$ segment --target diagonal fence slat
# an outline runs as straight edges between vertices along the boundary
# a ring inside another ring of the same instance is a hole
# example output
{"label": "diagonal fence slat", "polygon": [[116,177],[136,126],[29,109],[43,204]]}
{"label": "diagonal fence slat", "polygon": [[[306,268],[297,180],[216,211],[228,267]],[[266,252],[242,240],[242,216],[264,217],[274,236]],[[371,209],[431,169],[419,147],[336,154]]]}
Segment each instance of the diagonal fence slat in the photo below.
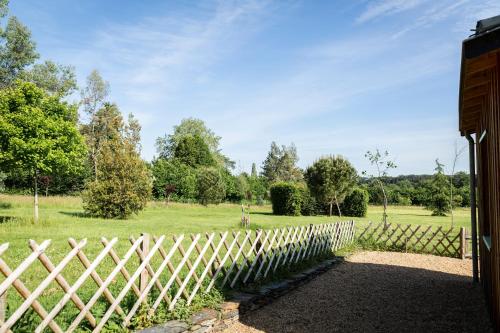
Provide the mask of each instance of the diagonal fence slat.
{"label": "diagonal fence slat", "polygon": [[420,252],[453,257],[462,257],[462,253],[466,250],[461,248],[465,242],[461,241],[466,232],[450,228],[447,229],[442,226],[434,227],[430,226],[414,225],[388,224],[380,223],[375,225],[370,222],[369,224],[361,227],[358,226],[357,235],[358,240],[362,242],[369,242],[389,248],[407,251]]}
{"label": "diagonal fence slat", "polygon": [[[79,241],[68,239],[69,251],[60,253],[63,259],[57,262],[46,252],[50,245],[50,239],[39,244],[31,239],[28,244],[31,252],[12,270],[3,257],[8,251],[8,243],[0,244],[0,271],[4,277],[0,284],[0,291],[15,300],[8,309],[6,319],[0,322],[0,333],[17,331],[16,326],[30,308],[35,317],[31,331],[40,333],[50,331],[59,333],[83,330],[102,331],[111,322],[128,328],[144,307],[148,316],[154,314],[162,306],[163,311],[173,311],[182,298],[187,305],[192,304],[199,292],[208,293],[214,288],[232,288],[265,279],[277,272],[288,271],[297,264],[337,250],[353,241],[355,226],[353,221],[315,225],[288,227],[266,230],[205,233],[206,239],[199,234],[173,236],[173,242],[167,243],[165,235],[157,237],[144,234],[137,238],[130,236],[123,255],[119,255],[124,248],[116,238],[108,239],[102,237],[100,241],[103,247],[96,253],[90,250],[86,239]],[[35,277],[41,281],[33,281],[33,269],[36,273]],[[442,251],[455,249],[449,246]]]}

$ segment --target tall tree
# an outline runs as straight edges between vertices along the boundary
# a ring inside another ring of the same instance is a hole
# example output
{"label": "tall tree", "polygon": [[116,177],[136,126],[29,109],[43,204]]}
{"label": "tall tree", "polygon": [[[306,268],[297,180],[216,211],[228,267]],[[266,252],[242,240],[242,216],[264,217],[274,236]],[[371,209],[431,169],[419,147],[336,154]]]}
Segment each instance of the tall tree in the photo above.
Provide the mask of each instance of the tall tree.
{"label": "tall tree", "polygon": [[256,177],[258,176],[257,172],[256,165],[255,163],[252,163],[251,172],[251,177]]}
{"label": "tall tree", "polygon": [[93,70],[87,78],[86,87],[81,90],[81,104],[85,113],[88,118],[88,123],[84,128],[87,145],[89,148],[89,159],[93,168],[94,177],[97,179],[97,170],[98,166],[97,157],[99,153],[100,142],[102,142],[102,137],[98,131],[97,126],[99,121],[97,113],[102,108],[109,93],[109,83],[103,79],[97,70]]}
{"label": "tall tree", "polygon": [[32,68],[21,73],[19,77],[23,80],[35,83],[39,87],[46,91],[47,93],[57,95],[61,97],[67,96],[74,92],[77,88],[77,82],[74,67],[57,64],[49,60],[48,60],[40,64],[35,64]]}
{"label": "tall tree", "polygon": [[140,157],[139,134],[140,127],[136,122],[125,124],[117,106],[107,104],[96,113],[96,129],[100,131],[100,138],[106,138],[100,141],[100,147],[97,154],[97,168],[96,179],[88,184],[83,194],[84,210],[91,215],[107,218],[127,218],[132,214],[137,213],[144,208],[151,194],[152,183],[149,171],[145,163]]}
{"label": "tall tree", "polygon": [[274,141],[271,144],[270,150],[263,164],[262,168],[263,170],[262,175],[267,179],[269,183],[280,182],[278,181],[291,182],[303,180],[303,175],[301,170],[296,165],[299,159],[295,145],[293,143],[288,147],[284,145],[280,148]]}
{"label": "tall tree", "polygon": [[46,94],[43,90],[30,83],[18,81],[12,86],[0,91],[0,167],[7,169],[20,169],[29,171],[33,180],[34,196],[34,222],[38,222],[38,178],[40,173],[49,174],[53,172],[72,174],[79,172],[83,166],[83,160],[86,150],[83,140],[76,126],[76,108],[60,101],[59,97]]}
{"label": "tall tree", "polygon": [[329,205],[329,215],[331,216],[333,212],[333,205],[336,205],[339,215],[342,216],[340,205],[348,194],[352,191],[357,181],[357,172],[348,160],[339,155],[320,158],[311,166],[306,169],[305,178],[312,195],[316,198],[317,201]]}
{"label": "tall tree", "polygon": [[385,227],[387,224],[387,207],[388,203],[386,191],[384,181],[388,174],[388,171],[397,167],[393,160],[390,159],[388,150],[382,154],[377,148],[374,152],[369,151],[365,154],[365,158],[367,158],[372,166],[375,166],[375,173],[368,173],[367,171],[363,171],[363,175],[366,175],[375,180],[382,192],[383,196],[383,215],[382,219]]}
{"label": "tall tree", "polygon": [[[36,44],[32,39],[30,30],[19,21],[15,16],[10,16],[4,29],[0,25],[0,87],[6,87],[13,84],[18,75],[28,66],[32,64],[40,57],[36,51]],[[0,0],[0,21],[6,17],[8,12],[8,1],[4,0]]]}

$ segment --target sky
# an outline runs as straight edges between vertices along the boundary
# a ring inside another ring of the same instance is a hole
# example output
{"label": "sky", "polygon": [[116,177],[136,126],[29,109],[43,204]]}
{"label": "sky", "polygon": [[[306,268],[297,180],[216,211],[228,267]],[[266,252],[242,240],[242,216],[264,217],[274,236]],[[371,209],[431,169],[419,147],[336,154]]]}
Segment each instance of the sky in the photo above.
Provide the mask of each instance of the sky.
{"label": "sky", "polygon": [[[295,144],[300,158],[299,166],[305,168],[323,155],[340,154],[350,160],[359,172],[373,170],[364,156],[367,150],[388,150],[398,167],[391,174],[428,174],[434,172],[436,157],[451,170],[455,146],[464,147],[468,144],[458,133],[458,99],[461,41],[469,36],[477,20],[500,14],[500,0],[451,0],[239,1],[117,1],[11,0],[10,11],[31,29],[42,60],[49,59],[75,68],[79,84],[83,87],[87,75],[96,68],[111,85],[110,101],[115,102],[124,114],[133,113],[142,125],[142,156],[149,161],[156,155],[155,138],[172,132],[172,128],[184,118],[193,117],[201,119],[221,138],[221,151],[237,163],[235,172],[249,171],[253,162],[260,167],[273,140],[281,145]],[[459,159],[457,170],[466,170],[468,157],[466,152]]]}

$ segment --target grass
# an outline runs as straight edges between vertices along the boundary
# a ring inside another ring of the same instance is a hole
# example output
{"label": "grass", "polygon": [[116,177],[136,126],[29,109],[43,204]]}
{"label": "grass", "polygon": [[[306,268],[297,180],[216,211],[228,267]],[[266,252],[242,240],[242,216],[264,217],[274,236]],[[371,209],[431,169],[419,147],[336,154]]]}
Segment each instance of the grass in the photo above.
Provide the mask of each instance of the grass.
{"label": "grass", "polygon": [[[86,255],[92,260],[103,249],[99,239],[104,236],[109,239],[117,236],[120,240],[114,248],[121,257],[130,247],[128,240],[129,235],[137,236],[144,232],[156,235],[166,234],[168,240],[165,248],[172,243],[171,236],[176,234],[199,233],[240,229],[239,222],[241,214],[240,206],[235,204],[224,204],[206,207],[195,204],[171,203],[167,208],[163,202],[151,202],[143,212],[127,220],[106,220],[84,216],[80,197],[40,197],[40,222],[34,226],[32,222],[32,198],[28,196],[14,195],[0,195],[0,243],[10,242],[9,248],[2,257],[13,269],[31,252],[27,245],[30,238],[40,243],[46,239],[52,239],[52,244],[46,252],[56,265],[69,251],[67,239],[72,237],[78,240],[88,238],[88,244],[85,248]],[[382,214],[382,208],[377,206],[369,206],[367,218],[360,218],[316,216],[310,217],[303,216],[297,217],[273,216],[270,205],[252,207],[251,221],[253,229],[261,228],[267,229],[295,225],[306,225],[332,222],[340,220],[354,219],[358,224],[363,224],[370,220],[380,221]],[[432,225],[445,227],[450,226],[451,217],[435,217],[428,211],[420,207],[389,207],[388,211],[390,223]],[[38,263],[24,273],[22,279],[31,291],[47,274]],[[44,293],[45,305],[49,308],[62,297],[59,288],[53,282]],[[84,270],[75,259],[62,273],[71,285]],[[455,226],[469,226],[469,209],[457,209],[455,213]],[[88,280],[79,292],[82,298],[88,298],[96,287]],[[108,258],[99,268],[101,276],[107,276],[114,265]],[[205,301],[218,294],[201,297],[195,304],[206,306]],[[21,301],[11,293],[8,298],[13,307]],[[117,281],[113,288],[118,292],[125,281]],[[65,318],[71,318],[75,313],[76,309],[68,309]],[[29,316],[25,317],[28,326],[32,321]],[[179,307],[179,312],[186,311],[183,307]],[[137,263],[131,263],[131,267],[136,267]]]}
{"label": "grass", "polygon": [[[27,253],[27,240],[32,239],[40,242],[46,239],[52,239],[52,249],[62,246],[67,247],[66,241],[70,236],[77,239],[88,238],[89,244],[98,243],[101,237],[126,239],[131,235],[137,236],[143,232],[158,235],[164,234],[168,235],[239,229],[239,222],[241,214],[240,206],[235,204],[224,204],[206,207],[194,204],[171,203],[167,208],[163,202],[151,202],[143,212],[127,220],[108,220],[86,217],[82,209],[80,197],[41,197],[40,202],[40,221],[36,226],[32,222],[32,198],[28,196],[14,195],[0,195],[0,243],[9,242],[12,248],[25,248]],[[270,205],[264,206],[252,206],[251,223],[253,229],[260,228],[264,229],[294,225],[303,225],[325,223],[339,220],[339,217],[316,216],[305,216],[293,217],[272,215]],[[430,225],[447,227],[451,225],[451,216],[441,217],[431,216],[431,212],[421,207],[393,206],[388,208],[389,223]],[[380,221],[382,214],[382,206],[370,206],[366,218],[351,218],[360,224],[369,221]],[[465,208],[455,209],[455,226],[469,226],[470,212]],[[341,219],[350,219],[348,216]]]}

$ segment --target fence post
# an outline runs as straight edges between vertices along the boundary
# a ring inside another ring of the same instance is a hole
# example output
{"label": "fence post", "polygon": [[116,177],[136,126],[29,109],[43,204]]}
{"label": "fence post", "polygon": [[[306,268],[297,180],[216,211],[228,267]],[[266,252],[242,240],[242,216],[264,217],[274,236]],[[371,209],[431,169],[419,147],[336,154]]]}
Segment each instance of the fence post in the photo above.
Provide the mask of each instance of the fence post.
{"label": "fence post", "polygon": [[[150,243],[150,235],[147,233],[143,233],[142,236],[143,236],[143,240],[141,246],[142,253],[143,255],[143,259],[147,257],[149,253]],[[142,294],[148,284],[149,276],[146,266],[142,271],[140,277],[140,283],[139,288]]]}
{"label": "fence post", "polygon": [[466,241],[467,243],[466,236],[466,229],[463,227],[461,227],[460,230],[460,255],[461,259],[465,259],[466,253]]}
{"label": "fence post", "polygon": [[6,291],[1,295],[0,296],[0,323],[1,323],[5,322],[6,318],[7,306],[7,291]]}

